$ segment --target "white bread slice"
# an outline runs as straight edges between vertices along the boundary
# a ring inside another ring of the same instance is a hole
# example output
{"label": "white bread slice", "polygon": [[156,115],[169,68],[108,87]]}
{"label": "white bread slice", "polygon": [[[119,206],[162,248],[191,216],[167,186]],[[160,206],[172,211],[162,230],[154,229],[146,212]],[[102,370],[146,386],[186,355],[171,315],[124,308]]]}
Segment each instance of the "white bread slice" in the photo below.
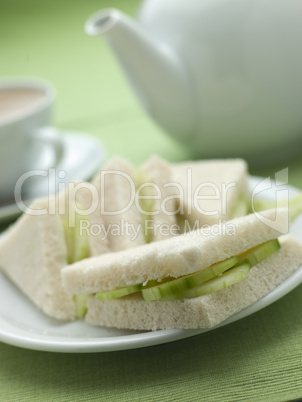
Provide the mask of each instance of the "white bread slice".
{"label": "white bread slice", "polygon": [[[214,160],[190,161],[171,165],[174,181],[183,187],[183,196],[178,204],[184,219],[189,222],[190,227],[193,227],[196,222],[201,225],[206,224],[215,224],[221,219],[231,219],[237,200],[242,196],[249,200],[248,173],[247,163],[241,159]],[[197,199],[196,196],[204,196],[204,199]]]}
{"label": "white bread slice", "polygon": [[87,301],[88,311],[86,317],[86,322],[93,325],[140,330],[209,328],[218,324],[230,316],[251,305],[273,290],[295,271],[302,263],[302,245],[290,235],[281,239],[281,249],[256,266],[252,267],[246,278],[240,282],[220,291],[208,295],[195,298],[175,301],[159,301],[145,302],[139,294],[112,300],[100,301],[94,296],[90,296]]}
{"label": "white bread slice", "polygon": [[150,280],[160,280],[166,277],[180,277],[206,268],[215,263],[245,251],[253,247],[287,232],[288,226],[288,210],[283,208],[278,210],[268,210],[262,213],[268,221],[264,221],[255,214],[245,216],[211,227],[212,233],[201,230],[195,231],[159,242],[155,242],[131,249],[83,260],[67,267],[62,270],[63,285],[70,294],[93,293],[108,291],[135,284],[144,283]]}
{"label": "white bread slice", "polygon": [[[8,231],[3,237],[0,242],[0,268],[31,301],[49,316],[64,320],[71,320],[75,319],[75,306],[71,297],[63,288],[61,282],[61,269],[67,265],[67,250],[61,218],[58,214],[51,214],[47,213],[40,216],[32,216],[25,212],[16,223],[12,225]],[[34,201],[30,206],[31,209],[43,210],[48,211],[49,202],[48,197]]]}
{"label": "white bread slice", "polygon": [[97,187],[100,195],[100,209],[103,208],[102,219],[105,225],[106,233],[101,234],[109,240],[109,247],[112,252],[126,249],[140,245],[145,244],[145,240],[144,233],[142,229],[142,217],[134,202],[136,173],[136,169],[126,160],[120,157],[112,157],[91,183]]}
{"label": "white bread slice", "polygon": [[171,230],[177,222],[175,212],[177,208],[175,200],[173,196],[174,192],[172,187],[166,185],[172,182],[172,171],[170,165],[158,156],[153,156],[145,162],[140,168],[141,172],[145,173],[147,182],[152,183],[156,186],[155,198],[153,205],[153,211],[157,213],[148,218],[148,225],[153,231],[152,241],[159,241],[171,237],[176,234],[176,231]]}

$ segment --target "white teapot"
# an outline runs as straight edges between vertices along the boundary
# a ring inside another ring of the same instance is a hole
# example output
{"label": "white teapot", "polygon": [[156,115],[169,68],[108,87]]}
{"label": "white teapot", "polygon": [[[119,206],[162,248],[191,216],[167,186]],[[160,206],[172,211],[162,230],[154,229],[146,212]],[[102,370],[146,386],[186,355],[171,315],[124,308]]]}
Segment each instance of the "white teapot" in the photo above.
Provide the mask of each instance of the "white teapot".
{"label": "white teapot", "polygon": [[112,47],[142,104],[152,117],[169,133],[187,145],[197,157],[214,157],[239,156],[254,159],[280,156],[297,149],[298,140],[302,140],[302,0],[145,0],[141,6],[137,22],[116,9],[101,10],[88,19],[85,28],[89,35],[104,35]]}

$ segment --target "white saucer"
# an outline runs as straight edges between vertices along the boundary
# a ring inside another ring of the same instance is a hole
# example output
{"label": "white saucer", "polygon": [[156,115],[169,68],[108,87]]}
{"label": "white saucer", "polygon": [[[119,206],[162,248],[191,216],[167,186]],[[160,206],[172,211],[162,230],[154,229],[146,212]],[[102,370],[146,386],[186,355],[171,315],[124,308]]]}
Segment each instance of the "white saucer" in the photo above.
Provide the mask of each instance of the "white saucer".
{"label": "white saucer", "polygon": [[[25,348],[44,351],[73,353],[106,352],[131,349],[157,345],[190,337],[204,333],[234,322],[250,315],[278,300],[302,283],[302,265],[298,270],[279,286],[266,296],[244,310],[230,317],[215,328],[191,330],[164,330],[147,332],[143,331],[120,330],[112,328],[94,327],[86,324],[82,321],[68,322],[62,322],[52,319],[45,315],[32,304],[4,275],[0,274],[0,294],[5,303],[0,303],[0,341],[13,345]],[[290,232],[302,242],[302,213],[293,223]],[[274,191],[280,190],[279,186],[268,190],[263,195],[273,199]],[[256,184],[264,180],[260,178],[250,178],[251,189],[255,188]],[[291,195],[295,194],[298,190],[285,185]]]}
{"label": "white saucer", "polygon": [[[41,172],[46,172],[47,176],[38,175],[27,179],[24,183],[24,194],[22,194],[22,199],[27,206],[32,199],[46,195],[50,191],[51,194],[58,189],[58,185],[62,186],[74,180],[89,180],[105,160],[105,150],[101,142],[87,134],[67,131],[63,133],[64,153],[62,160],[55,170],[56,175],[55,180],[49,180],[50,174],[48,169],[41,169]],[[14,202],[0,207],[0,224],[9,222],[19,216],[22,212],[16,203]],[[47,167],[47,161],[51,161],[51,150],[46,147],[43,156],[44,163]],[[50,181],[52,186],[48,187]]]}

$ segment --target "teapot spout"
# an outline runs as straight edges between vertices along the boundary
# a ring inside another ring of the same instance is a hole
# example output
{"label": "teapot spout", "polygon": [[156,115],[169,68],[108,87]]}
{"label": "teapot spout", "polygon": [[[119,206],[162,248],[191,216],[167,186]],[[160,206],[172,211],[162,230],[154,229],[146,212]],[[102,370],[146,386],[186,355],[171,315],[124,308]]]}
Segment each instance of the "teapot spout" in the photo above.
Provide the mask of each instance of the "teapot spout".
{"label": "teapot spout", "polygon": [[85,26],[86,33],[93,36],[104,35],[107,41],[114,51],[122,66],[134,90],[145,108],[165,129],[181,136],[184,131],[190,132],[194,124],[193,119],[192,90],[189,79],[182,63],[176,52],[164,43],[154,40],[140,24],[117,9],[105,9],[91,16]]}

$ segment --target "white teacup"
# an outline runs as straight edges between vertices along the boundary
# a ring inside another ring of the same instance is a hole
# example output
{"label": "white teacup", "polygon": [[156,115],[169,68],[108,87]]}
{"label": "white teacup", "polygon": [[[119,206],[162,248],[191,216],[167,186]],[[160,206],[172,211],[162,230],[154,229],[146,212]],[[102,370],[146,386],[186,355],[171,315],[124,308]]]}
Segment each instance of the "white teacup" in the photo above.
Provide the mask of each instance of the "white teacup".
{"label": "white teacup", "polygon": [[[57,129],[51,126],[51,119],[52,109],[55,98],[55,91],[51,84],[45,81],[34,79],[8,79],[0,83],[0,202],[13,199],[15,185],[19,177],[23,174],[31,170],[44,168],[55,167],[60,161],[63,154],[63,143]],[[51,166],[45,166],[45,162],[43,162],[43,151],[45,146],[53,147],[53,158]]]}

